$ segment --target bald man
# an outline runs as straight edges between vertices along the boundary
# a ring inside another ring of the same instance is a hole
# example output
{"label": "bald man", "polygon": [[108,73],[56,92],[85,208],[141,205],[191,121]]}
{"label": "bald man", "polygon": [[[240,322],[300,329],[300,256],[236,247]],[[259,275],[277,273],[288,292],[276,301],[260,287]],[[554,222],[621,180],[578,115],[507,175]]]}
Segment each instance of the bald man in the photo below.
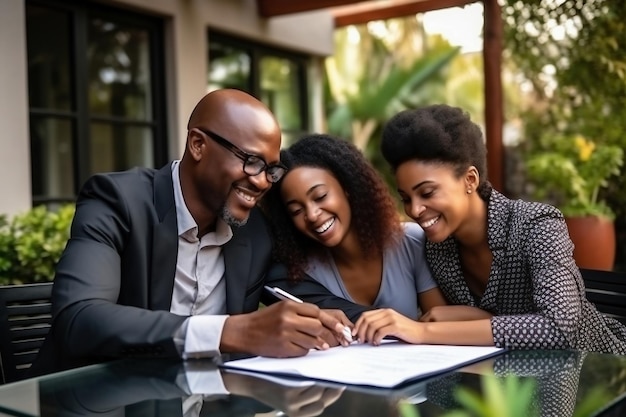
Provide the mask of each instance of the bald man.
{"label": "bald man", "polygon": [[136,168],[128,171],[95,175],[86,182],[78,197],[70,239],[57,267],[53,290],[53,322],[51,331],[33,368],[34,375],[120,357],[146,357],[197,358],[232,353],[285,357],[305,355],[311,348],[324,349],[341,341],[342,323],[348,320],[338,315],[333,316],[309,303],[279,302],[257,311],[260,300],[270,305],[274,300],[264,298],[263,288],[271,254],[271,241],[265,221],[255,205],[261,197],[285,172],[279,161],[281,134],[276,118],[260,101],[241,91],[226,89],[209,93],[196,105],[189,120],[186,147],[182,158],[159,169]]}

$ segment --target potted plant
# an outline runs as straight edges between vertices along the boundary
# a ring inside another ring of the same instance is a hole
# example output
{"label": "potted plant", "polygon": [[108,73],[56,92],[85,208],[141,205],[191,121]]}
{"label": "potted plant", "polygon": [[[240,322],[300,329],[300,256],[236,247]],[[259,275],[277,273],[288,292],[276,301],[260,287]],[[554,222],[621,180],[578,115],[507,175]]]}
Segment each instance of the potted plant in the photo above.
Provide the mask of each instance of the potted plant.
{"label": "potted plant", "polygon": [[612,270],[615,258],[615,245],[614,214],[610,207],[599,197],[600,190],[608,185],[608,179],[612,176],[618,174],[623,161],[623,150],[616,146],[597,143],[580,135],[561,135],[551,137],[550,144],[552,151],[532,154],[526,162],[528,175],[534,186],[534,194],[537,199],[547,200],[559,208],[565,216],[571,238],[575,245],[574,257],[579,267],[584,268]]}

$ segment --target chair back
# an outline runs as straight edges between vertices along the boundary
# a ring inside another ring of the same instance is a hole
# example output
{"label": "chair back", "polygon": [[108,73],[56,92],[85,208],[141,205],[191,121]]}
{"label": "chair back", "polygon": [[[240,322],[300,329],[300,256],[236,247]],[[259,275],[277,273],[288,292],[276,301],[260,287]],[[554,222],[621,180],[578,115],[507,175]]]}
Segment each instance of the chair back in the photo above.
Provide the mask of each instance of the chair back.
{"label": "chair back", "polygon": [[1,382],[6,383],[24,379],[28,370],[35,359],[51,326],[51,300],[52,282],[32,284],[0,286],[0,360]]}
{"label": "chair back", "polygon": [[585,284],[587,297],[596,307],[601,312],[608,316],[616,319],[626,325],[626,273],[588,269],[580,269]]}

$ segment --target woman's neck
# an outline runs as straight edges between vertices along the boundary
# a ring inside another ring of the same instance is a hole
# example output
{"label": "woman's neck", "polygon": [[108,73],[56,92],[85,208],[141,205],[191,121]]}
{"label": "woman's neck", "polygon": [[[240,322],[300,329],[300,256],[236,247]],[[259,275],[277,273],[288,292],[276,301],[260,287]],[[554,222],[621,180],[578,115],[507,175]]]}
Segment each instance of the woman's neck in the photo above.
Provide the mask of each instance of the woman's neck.
{"label": "woman's neck", "polygon": [[460,246],[469,251],[484,247],[487,243],[487,202],[483,200],[475,193],[470,203],[468,213],[463,223],[454,235],[455,239],[459,242]]}
{"label": "woman's neck", "polygon": [[375,301],[379,293],[382,280],[383,258],[382,254],[376,254],[366,253],[356,239],[353,241],[343,242],[343,244],[331,250],[331,254],[335,263],[337,270],[346,289],[354,301],[360,304],[367,305],[372,305]]}
{"label": "woman's neck", "polygon": [[342,265],[349,266],[356,263],[360,263],[367,258],[367,255],[361,246],[357,236],[353,233],[351,233],[345,237],[340,244],[334,247],[330,248],[330,252],[337,265]]}

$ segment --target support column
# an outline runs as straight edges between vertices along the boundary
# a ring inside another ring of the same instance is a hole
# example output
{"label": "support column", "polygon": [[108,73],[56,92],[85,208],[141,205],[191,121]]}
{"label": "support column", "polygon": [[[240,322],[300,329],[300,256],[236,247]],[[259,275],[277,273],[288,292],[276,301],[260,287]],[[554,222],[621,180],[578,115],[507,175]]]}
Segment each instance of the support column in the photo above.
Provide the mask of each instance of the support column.
{"label": "support column", "polygon": [[503,127],[504,118],[503,113],[503,95],[501,79],[502,61],[503,27],[500,5],[497,0],[483,0],[484,8],[484,43],[483,50],[485,93],[485,121],[487,156],[488,177],[494,188],[499,191],[503,191],[504,185],[504,168]]}

